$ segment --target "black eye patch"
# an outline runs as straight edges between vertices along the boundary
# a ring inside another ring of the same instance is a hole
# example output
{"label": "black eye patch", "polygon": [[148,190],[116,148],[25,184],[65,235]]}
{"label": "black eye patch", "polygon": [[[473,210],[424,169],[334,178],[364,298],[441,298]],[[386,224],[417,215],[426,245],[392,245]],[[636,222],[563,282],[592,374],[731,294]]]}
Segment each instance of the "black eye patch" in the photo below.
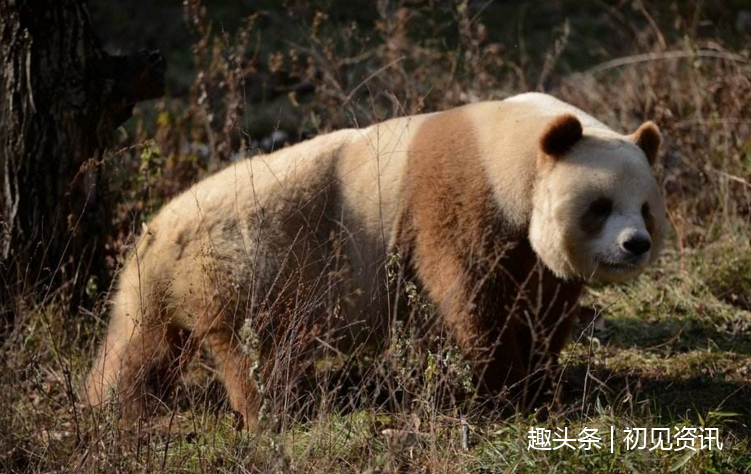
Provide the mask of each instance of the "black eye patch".
{"label": "black eye patch", "polygon": [[599,198],[590,204],[588,211],[591,214],[598,217],[606,217],[610,215],[612,211],[612,206],[613,204],[611,200],[607,198]]}
{"label": "black eye patch", "polygon": [[641,209],[642,216],[646,226],[648,233],[652,234],[654,227],[654,219],[651,212],[649,205],[646,201]]}
{"label": "black eye patch", "polygon": [[584,214],[581,216],[580,224],[584,232],[589,235],[594,235],[600,232],[610,214],[612,213],[613,203],[610,199],[602,197],[596,200],[591,203]]}

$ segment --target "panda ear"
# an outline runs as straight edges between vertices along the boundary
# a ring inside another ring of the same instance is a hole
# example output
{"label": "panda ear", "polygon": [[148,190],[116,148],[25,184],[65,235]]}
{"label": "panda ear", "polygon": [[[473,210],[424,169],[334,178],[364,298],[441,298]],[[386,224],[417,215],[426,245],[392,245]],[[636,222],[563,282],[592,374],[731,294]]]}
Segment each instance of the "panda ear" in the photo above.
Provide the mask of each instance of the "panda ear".
{"label": "panda ear", "polygon": [[657,125],[650,121],[643,123],[631,137],[639,148],[644,152],[651,167],[655,164],[658,153],[662,140],[662,136]]}
{"label": "panda ear", "polygon": [[582,126],[578,118],[572,114],[568,113],[559,116],[552,120],[542,135],[540,142],[540,150],[547,155],[557,158],[561,157],[566,153],[582,138],[583,132]]}

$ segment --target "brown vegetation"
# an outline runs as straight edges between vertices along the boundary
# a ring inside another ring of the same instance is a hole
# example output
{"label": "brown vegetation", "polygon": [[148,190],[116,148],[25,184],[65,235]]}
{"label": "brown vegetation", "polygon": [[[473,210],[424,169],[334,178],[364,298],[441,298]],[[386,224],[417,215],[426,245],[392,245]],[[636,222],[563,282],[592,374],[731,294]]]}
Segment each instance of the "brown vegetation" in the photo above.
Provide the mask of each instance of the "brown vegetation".
{"label": "brown vegetation", "polygon": [[[395,322],[385,355],[364,351],[353,358],[334,351],[314,363],[304,379],[285,379],[283,350],[272,365],[254,371],[264,401],[261,419],[268,429],[256,438],[236,432],[212,367],[203,356],[183,371],[165,406],[153,404],[154,418],[131,431],[118,429],[114,411],[87,412],[76,396],[107,318],[107,290],[92,282],[87,288],[96,303],[73,314],[65,309],[65,288],[45,298],[36,279],[10,283],[26,290],[0,305],[1,312],[17,311],[15,321],[3,330],[0,358],[0,421],[0,467],[7,472],[46,472],[56,470],[184,471],[457,472],[521,471],[608,472],[679,469],[689,472],[743,472],[751,467],[748,424],[751,371],[751,272],[751,64],[742,1],[703,6],[698,2],[625,2],[612,7],[599,2],[553,2],[549,5],[460,2],[449,6],[432,2],[371,2],[360,10],[312,7],[298,1],[288,10],[269,8],[249,16],[227,32],[197,0],[188,0],[184,12],[195,37],[191,58],[195,75],[172,80],[173,95],[137,110],[101,163],[116,202],[107,244],[112,269],[118,268],[145,220],[171,196],[239,154],[252,154],[325,131],[532,90],[544,90],[591,113],[616,130],[633,131],[645,120],[655,120],[664,135],[660,173],[672,228],[664,259],[632,286],[590,289],[585,296],[596,311],[597,320],[584,322],[558,367],[565,405],[530,417],[500,418],[471,395],[470,372],[455,348],[425,334],[423,322],[433,311],[413,284],[403,282],[409,303],[418,318]],[[715,454],[619,452],[615,455],[577,452],[536,453],[525,450],[528,426],[584,425],[720,426],[728,449]],[[398,279],[399,256],[388,269]]]}

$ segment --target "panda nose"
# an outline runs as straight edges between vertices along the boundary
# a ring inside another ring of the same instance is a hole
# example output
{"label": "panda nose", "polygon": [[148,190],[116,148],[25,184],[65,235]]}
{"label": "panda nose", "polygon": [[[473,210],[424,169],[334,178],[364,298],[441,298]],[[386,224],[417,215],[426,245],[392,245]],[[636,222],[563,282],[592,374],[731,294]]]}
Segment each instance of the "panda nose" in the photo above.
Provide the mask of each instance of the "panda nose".
{"label": "panda nose", "polygon": [[640,236],[634,236],[625,241],[622,245],[625,250],[637,256],[641,255],[648,251],[651,247],[651,243],[650,239]]}

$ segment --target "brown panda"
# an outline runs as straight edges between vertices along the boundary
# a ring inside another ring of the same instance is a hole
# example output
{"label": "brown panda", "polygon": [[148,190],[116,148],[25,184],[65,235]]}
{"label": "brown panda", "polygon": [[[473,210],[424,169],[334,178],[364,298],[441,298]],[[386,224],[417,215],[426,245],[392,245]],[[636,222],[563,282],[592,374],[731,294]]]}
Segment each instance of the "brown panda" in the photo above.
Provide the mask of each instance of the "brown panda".
{"label": "brown panda", "polygon": [[[384,266],[389,256],[398,251],[407,270],[436,308],[438,317],[475,367],[477,384],[492,394],[512,386],[535,387],[541,373],[555,361],[570,332],[581,285],[590,282],[619,282],[636,276],[659,255],[666,228],[665,208],[652,169],[662,139],[656,126],[648,121],[631,135],[620,135],[579,109],[544,94],[530,93],[500,101],[473,104],[443,112],[393,119],[367,128],[336,131],[267,155],[239,162],[196,184],[166,205],[149,224],[119,278],[107,335],[86,382],[89,403],[100,404],[110,391],[120,399],[126,419],[138,415],[146,374],[193,352],[186,348],[205,347],[212,353],[232,407],[243,415],[246,427],[255,427],[260,399],[248,373],[255,362],[240,334],[244,326],[260,327],[261,357],[272,357],[276,347],[291,334],[292,318],[310,328],[328,325],[330,337],[312,340],[347,351],[369,339],[382,337],[389,322],[390,301]],[[329,295],[344,302],[332,318]],[[300,298],[300,293],[329,296]]]}

